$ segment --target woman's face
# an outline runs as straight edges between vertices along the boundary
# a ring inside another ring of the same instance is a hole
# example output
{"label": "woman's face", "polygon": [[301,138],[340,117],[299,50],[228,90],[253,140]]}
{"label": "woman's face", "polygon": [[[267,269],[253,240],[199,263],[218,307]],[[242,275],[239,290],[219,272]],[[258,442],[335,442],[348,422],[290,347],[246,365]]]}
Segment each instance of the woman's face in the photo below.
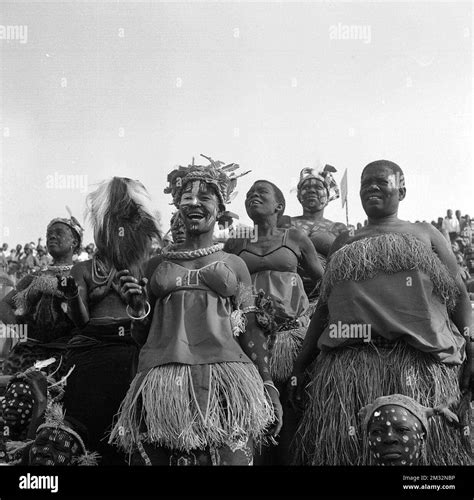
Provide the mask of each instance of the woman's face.
{"label": "woman's face", "polygon": [[17,440],[22,433],[26,431],[31,421],[34,402],[32,391],[27,381],[17,380],[9,385],[1,405],[3,425],[3,435],[9,439],[13,440]]}
{"label": "woman's face", "polygon": [[328,203],[328,193],[322,181],[311,177],[302,183],[298,191],[298,199],[305,210],[313,211],[319,211],[325,208]]}
{"label": "woman's face", "polygon": [[77,440],[74,436],[62,429],[48,428],[43,428],[37,435],[29,453],[30,458],[29,465],[71,465],[74,458],[78,456],[80,450],[80,446]]}
{"label": "woman's face", "polygon": [[213,187],[202,181],[197,180],[188,182],[184,187],[181,197],[179,208],[186,231],[192,234],[196,234],[212,232],[219,214],[219,199]]}
{"label": "woman's face", "polygon": [[71,229],[65,224],[59,222],[54,224],[47,230],[46,241],[48,251],[53,258],[61,255],[62,256],[70,252],[72,254],[77,242]]}
{"label": "woman's face", "polygon": [[424,435],[424,431],[420,420],[410,412],[401,406],[395,405],[387,405],[379,408],[374,412],[369,423],[368,430],[369,447],[373,458],[378,465],[416,465],[420,458]]}
{"label": "woman's face", "polygon": [[259,219],[263,217],[269,217],[282,210],[282,204],[277,202],[272,185],[264,181],[260,181],[253,184],[253,185],[247,193],[245,203],[247,213],[252,220]]}

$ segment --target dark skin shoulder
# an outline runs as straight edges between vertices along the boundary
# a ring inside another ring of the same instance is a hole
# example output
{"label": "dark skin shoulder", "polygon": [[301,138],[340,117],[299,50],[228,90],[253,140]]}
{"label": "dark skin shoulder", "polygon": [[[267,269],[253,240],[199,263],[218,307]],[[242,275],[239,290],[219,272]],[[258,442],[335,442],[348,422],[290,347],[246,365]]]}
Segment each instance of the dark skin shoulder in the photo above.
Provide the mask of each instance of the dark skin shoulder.
{"label": "dark skin shoulder", "polygon": [[315,247],[307,235],[302,231],[296,228],[290,228],[288,231],[287,242],[291,244],[292,243],[298,248],[301,258],[301,263],[303,268],[313,280],[316,283],[322,276],[324,272],[320,261],[317,255]]}
{"label": "dark skin shoulder", "polygon": [[330,255],[346,244],[349,244],[364,238],[375,236],[386,233],[400,233],[411,234],[430,247],[432,247],[431,236],[427,233],[434,229],[430,224],[424,223],[412,223],[408,221],[397,220],[396,222],[388,224],[372,225],[365,226],[355,231],[347,231],[338,235],[330,250]]}

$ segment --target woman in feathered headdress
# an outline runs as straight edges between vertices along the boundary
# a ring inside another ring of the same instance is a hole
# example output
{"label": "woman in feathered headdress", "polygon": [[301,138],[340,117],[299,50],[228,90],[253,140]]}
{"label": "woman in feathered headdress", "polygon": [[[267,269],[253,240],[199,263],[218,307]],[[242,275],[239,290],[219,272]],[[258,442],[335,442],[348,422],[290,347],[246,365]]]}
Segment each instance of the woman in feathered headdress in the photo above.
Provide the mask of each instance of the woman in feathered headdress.
{"label": "woman in feathered headdress", "polygon": [[76,326],[75,334],[68,345],[68,366],[75,365],[75,369],[68,382],[64,403],[67,415],[75,418],[88,428],[90,447],[100,453],[103,458],[102,464],[123,463],[121,457],[103,439],[135,373],[138,348],[130,333],[130,320],[126,311],[127,304],[120,290],[118,272],[125,269],[140,277],[142,265],[148,256],[152,239],[160,234],[150,206],[150,197],[141,182],[116,176],[112,180],[104,182],[87,197],[87,213],[92,224],[97,250],[92,259],[76,264],[72,270],[70,278],[63,283],[61,288],[68,300],[68,311]]}
{"label": "woman in feathered headdress", "polygon": [[[140,352],[138,372],[123,403],[110,440],[130,453],[134,464],[202,465],[251,464],[253,459],[253,446],[276,419],[272,433],[277,435],[281,427],[281,407],[276,388],[271,379],[268,366],[268,350],[263,333],[255,324],[255,307],[248,270],[240,257],[222,252],[223,244],[213,244],[213,233],[216,222],[232,195],[237,177],[233,173],[239,166],[235,164],[226,165],[210,160],[210,164],[205,166],[191,165],[174,170],[168,177],[170,185],[165,191],[172,194],[175,205],[179,208],[186,230],[186,241],[177,247],[165,247],[163,254],[150,260],[146,271],[147,288],[140,286],[136,277],[123,272],[123,292],[131,303],[132,331],[142,334],[145,342]],[[133,297],[139,297],[134,306]],[[150,302],[143,302],[147,295]]]}
{"label": "woman in feathered headdress", "polygon": [[17,283],[16,289],[9,293],[0,304],[0,318],[4,325],[9,325],[11,335],[18,334],[18,342],[9,354],[4,364],[3,373],[8,375],[23,371],[33,365],[36,361],[56,357],[56,362],[45,369],[49,373],[56,371],[56,377],[60,378],[64,372],[64,365],[57,371],[61,358],[65,352],[66,345],[74,325],[66,313],[67,301],[58,287],[57,277],[64,278],[68,276],[73,266],[73,254],[79,252],[82,240],[83,229],[77,220],[71,214],[69,218],[55,218],[47,226],[46,244],[53,261],[51,265],[46,265],[37,272],[27,275]]}

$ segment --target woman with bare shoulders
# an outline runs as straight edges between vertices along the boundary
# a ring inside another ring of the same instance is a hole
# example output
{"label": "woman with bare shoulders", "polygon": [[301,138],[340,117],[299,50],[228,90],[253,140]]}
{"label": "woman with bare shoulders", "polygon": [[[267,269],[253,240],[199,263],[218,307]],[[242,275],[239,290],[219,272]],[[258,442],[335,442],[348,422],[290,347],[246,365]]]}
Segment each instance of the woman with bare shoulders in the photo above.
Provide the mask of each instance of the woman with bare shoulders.
{"label": "woman with bare shoulders", "polygon": [[[269,322],[265,316],[262,327],[266,332],[269,343],[270,359],[270,373],[280,391],[285,413],[285,420],[276,449],[265,449],[260,461],[268,465],[284,465],[290,463],[290,444],[296,429],[297,419],[287,401],[286,392],[286,383],[292,371],[294,361],[301,347],[309,322],[309,301],[305,292],[302,280],[297,272],[298,264],[311,279],[313,288],[322,276],[323,270],[311,240],[301,231],[295,228],[281,229],[277,227],[278,217],[285,209],[285,199],[280,189],[269,181],[259,180],[254,183],[247,194],[245,204],[247,213],[254,223],[254,238],[238,238],[227,240],[224,250],[243,258],[251,275],[254,292],[263,292],[262,298],[270,301],[274,312]],[[261,317],[261,313],[257,313],[257,322]]]}
{"label": "woman with bare shoulders", "polygon": [[120,290],[119,271],[128,268],[138,277],[142,276],[141,267],[149,253],[152,238],[158,236],[159,232],[149,204],[149,195],[141,183],[127,178],[115,177],[110,181],[104,182],[87,197],[88,212],[94,231],[94,239],[97,250],[92,259],[77,263],[71,271],[70,277],[60,281],[59,285],[68,300],[68,312],[76,327],[73,338],[68,343],[68,366],[76,366],[69,378],[64,398],[64,407],[66,414],[80,421],[88,430],[90,448],[102,456],[101,465],[124,464],[124,460],[113,447],[107,444],[105,435],[110,429],[113,419],[136,371],[138,346],[130,333],[131,320],[127,312],[127,303]]}
{"label": "woman with bare shoulders", "polygon": [[[293,227],[299,229],[309,237],[313,244],[324,269],[330,247],[338,235],[348,229],[343,223],[331,221],[324,216],[325,209],[331,201],[338,199],[340,195],[339,188],[333,174],[337,170],[330,165],[325,165],[324,169],[319,170],[309,167],[303,168],[300,173],[300,177],[297,187],[297,198],[303,209],[303,214],[295,217],[281,216],[278,223],[279,227]],[[311,302],[311,312],[313,311],[318,295],[318,288],[314,289],[314,282],[300,266],[299,271],[302,277],[305,290]]]}
{"label": "woman with bare shoulders", "polygon": [[[470,391],[470,347],[471,309],[466,290],[457,271],[455,258],[443,236],[428,223],[412,223],[398,219],[398,205],[406,196],[404,177],[400,167],[392,162],[382,160],[368,164],[362,172],[360,194],[363,207],[368,217],[368,224],[355,232],[341,234],[333,244],[321,289],[320,301],[310,324],[301,353],[296,361],[290,388],[296,405],[302,402],[305,371],[315,360],[310,376],[312,382],[308,401],[298,433],[298,462],[317,465],[367,464],[369,460],[368,450],[361,447],[361,432],[357,422],[357,410],[378,397],[395,393],[408,395],[425,406],[451,405],[459,415],[459,420],[465,423]],[[460,430],[439,421],[431,423],[424,465],[470,464],[470,446]]]}
{"label": "woman with bare shoulders", "polygon": [[[278,434],[281,428],[282,412],[277,390],[269,373],[266,340],[255,321],[255,302],[251,292],[250,274],[241,258],[222,251],[223,243],[213,244],[213,233],[216,221],[223,212],[236,183],[235,164],[226,165],[209,159],[212,163],[206,166],[192,165],[174,170],[168,177],[171,186],[164,191],[172,194],[174,203],[180,210],[186,230],[186,241],[177,247],[166,247],[163,254],[150,260],[146,270],[147,285],[146,290],[132,274],[124,272],[122,276],[122,289],[132,308],[134,334],[141,334],[144,344],[140,352],[138,372],[122,405],[110,440],[129,453],[132,465],[252,465],[254,445],[268,432]],[[132,298],[147,296],[150,303],[134,308]]]}

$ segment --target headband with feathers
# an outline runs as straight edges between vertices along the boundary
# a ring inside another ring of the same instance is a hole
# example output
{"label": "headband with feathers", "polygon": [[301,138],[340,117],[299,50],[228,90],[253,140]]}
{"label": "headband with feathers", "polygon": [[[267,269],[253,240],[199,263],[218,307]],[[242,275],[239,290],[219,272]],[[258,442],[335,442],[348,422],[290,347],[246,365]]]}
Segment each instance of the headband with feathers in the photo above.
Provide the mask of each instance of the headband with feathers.
{"label": "headband with feathers", "polygon": [[235,163],[231,163],[226,165],[221,161],[214,161],[211,158],[200,154],[210,162],[207,166],[195,165],[193,158],[193,163],[187,166],[180,166],[169,174],[167,179],[169,184],[163,191],[167,194],[171,194],[173,198],[173,203],[178,208],[183,188],[190,181],[200,180],[215,187],[221,205],[229,204],[238,192],[234,191],[239,177],[248,174],[250,170],[239,175],[235,175],[234,171],[238,169],[239,165]]}

